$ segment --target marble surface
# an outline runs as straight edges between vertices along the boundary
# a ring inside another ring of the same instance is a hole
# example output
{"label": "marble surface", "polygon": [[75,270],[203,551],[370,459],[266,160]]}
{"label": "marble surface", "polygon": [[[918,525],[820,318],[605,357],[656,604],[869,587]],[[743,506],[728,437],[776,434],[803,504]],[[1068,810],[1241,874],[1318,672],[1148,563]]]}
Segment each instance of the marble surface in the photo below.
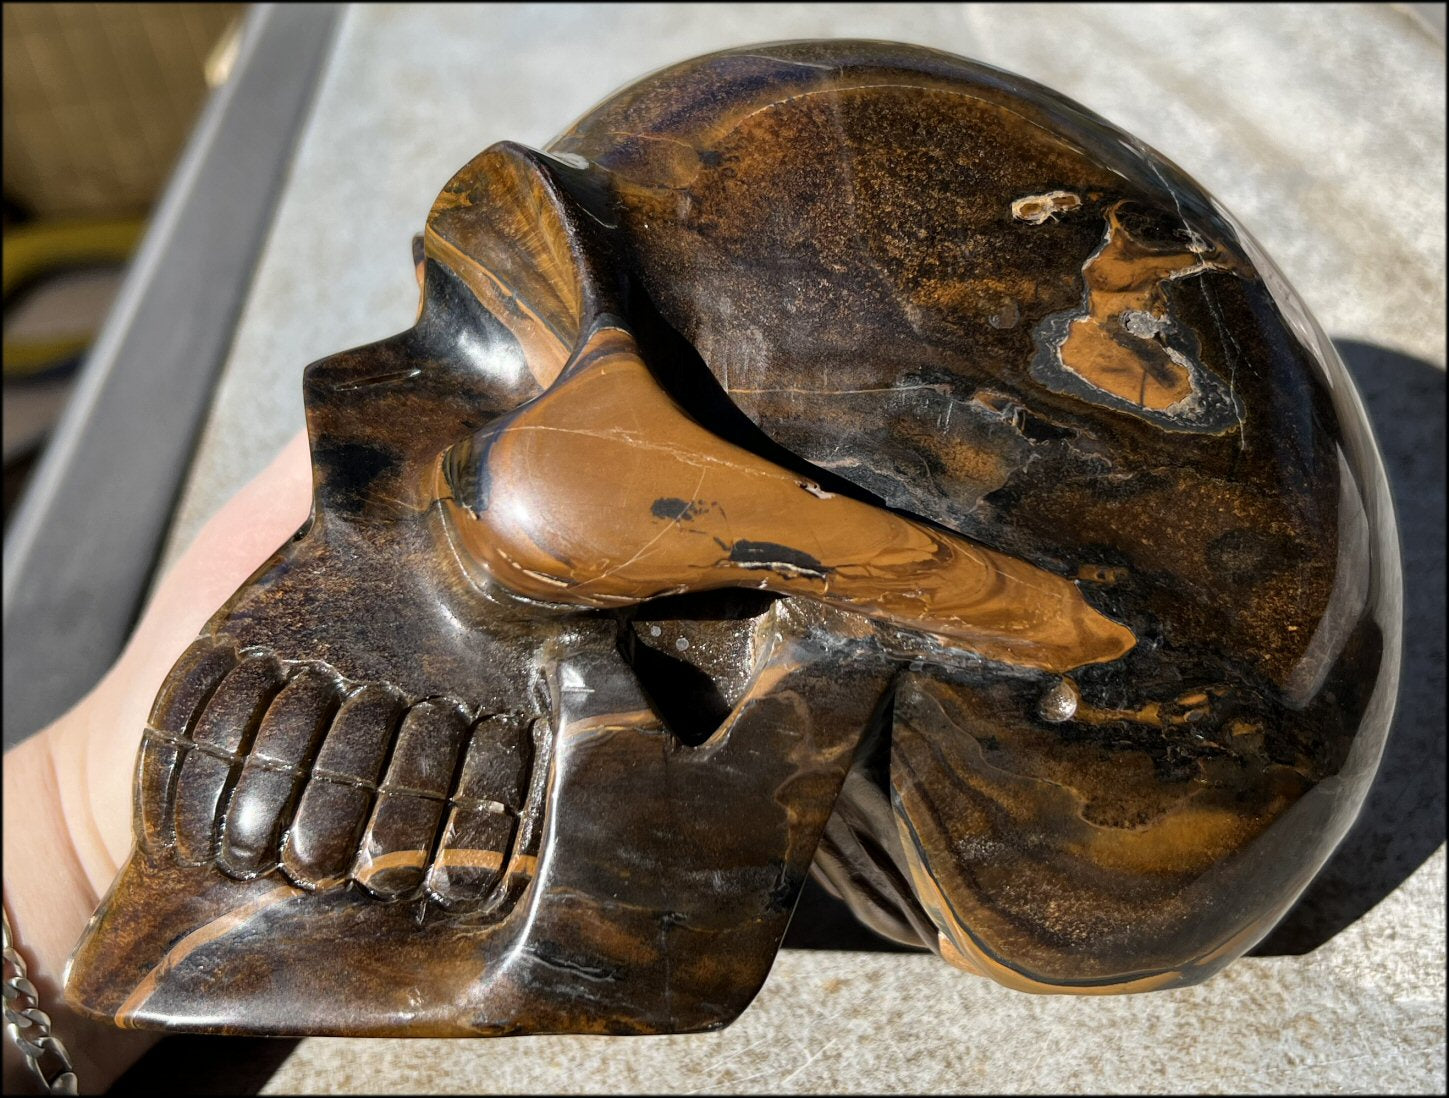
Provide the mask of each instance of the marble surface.
{"label": "marble surface", "polygon": [[[480,148],[505,137],[540,146],[611,89],[656,66],[730,45],[800,37],[863,36],[918,42],[976,58],[1049,84],[1141,137],[1212,191],[1259,239],[1359,371],[1408,370],[1438,410],[1442,446],[1445,282],[1444,45],[1421,20],[1395,6],[1324,7],[916,5],[508,6],[364,6],[349,10],[297,153],[167,547],[169,563],[208,517],[302,425],[300,368],[320,355],[387,336],[411,323],[416,294],[408,247],[440,185]],[[928,956],[786,951],[757,1002],[735,1027],[715,1035],[643,1039],[526,1038],[503,1042],[375,1042],[304,1041],[271,1082],[267,1091],[525,1092],[919,1090],[1434,1092],[1444,1087],[1444,874],[1442,774],[1443,706],[1406,702],[1443,682],[1442,636],[1437,657],[1408,668],[1400,724],[1390,741],[1387,803],[1338,876],[1340,892],[1353,886],[1353,868],[1393,862],[1395,891],[1309,954],[1247,958],[1205,986],[1141,997],[1072,999],[1026,996],[967,978]],[[1418,497],[1398,499],[1404,526],[1425,522]],[[1429,745],[1429,759],[1394,751],[1397,742]],[[1442,631],[1442,539],[1437,614]],[[1388,452],[1399,443],[1377,424]]]}
{"label": "marble surface", "polygon": [[364,1042],[333,1038],[305,1040],[266,1086],[263,1093],[1028,1093],[1433,1093],[1443,1082],[1443,964],[1424,972],[1409,949],[1417,937],[1435,932],[1423,912],[1442,906],[1445,882],[1442,859],[1417,876],[1380,908],[1309,958],[1243,958],[1207,984],[1181,990],[1122,997],[1037,996],[1013,992],[960,973],[929,955],[783,951],[758,999],[734,1026],[715,1034],[645,1038],[529,1037],[498,1041],[376,1040]]}

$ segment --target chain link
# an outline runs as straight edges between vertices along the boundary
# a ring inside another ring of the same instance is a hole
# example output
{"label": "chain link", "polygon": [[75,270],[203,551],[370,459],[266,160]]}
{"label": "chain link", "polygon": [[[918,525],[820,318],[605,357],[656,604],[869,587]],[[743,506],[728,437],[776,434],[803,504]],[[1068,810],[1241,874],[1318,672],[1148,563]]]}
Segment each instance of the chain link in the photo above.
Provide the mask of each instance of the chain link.
{"label": "chain link", "polygon": [[[51,1021],[47,1013],[40,1009],[38,992],[27,976],[26,964],[16,949],[7,913],[0,906],[0,918],[3,922],[3,953],[4,971],[3,986],[5,1030],[22,1052],[28,1064],[49,1094],[77,1095],[78,1091],[77,1077],[64,1044],[51,1033]],[[42,1062],[48,1058],[53,1061],[52,1071]]]}

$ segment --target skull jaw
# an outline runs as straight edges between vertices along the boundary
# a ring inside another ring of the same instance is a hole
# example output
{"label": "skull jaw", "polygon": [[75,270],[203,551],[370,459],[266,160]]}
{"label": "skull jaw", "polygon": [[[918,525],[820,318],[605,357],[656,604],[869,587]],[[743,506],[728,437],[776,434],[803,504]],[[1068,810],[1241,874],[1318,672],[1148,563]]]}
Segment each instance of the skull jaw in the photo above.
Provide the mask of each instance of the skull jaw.
{"label": "skull jaw", "polygon": [[[545,1033],[681,1033],[720,1028],[744,1011],[767,975],[861,730],[891,670],[865,630],[841,652],[843,629],[818,607],[775,603],[756,625],[756,672],[721,730],[697,748],[682,744],[657,716],[618,649],[618,623],[601,615],[470,617],[492,613],[439,576],[418,575],[395,563],[438,558],[432,518],[364,526],[325,514],[264,567],[215,618],[207,633],[241,653],[316,654],[347,680],[387,679],[408,698],[458,697],[480,712],[522,706],[550,715],[534,780],[541,805],[530,878],[515,878],[503,905],[446,909],[420,888],[393,902],[380,902],[357,882],[299,888],[271,863],[249,880],[226,874],[212,862],[188,866],[169,848],[138,846],[88,927],[67,971],[67,997],[80,1011],[125,1027],[233,1034],[427,1036]],[[383,621],[412,657],[403,666],[366,638]],[[321,615],[313,593],[344,561],[348,577]],[[842,690],[837,675],[854,668],[866,688]],[[223,807],[215,834],[227,831]]]}
{"label": "skull jaw", "polygon": [[662,1034],[704,1031],[727,1026],[749,1005],[768,972],[795,898],[792,891],[773,913],[737,930],[693,931],[670,920],[675,914],[606,908],[593,897],[549,893],[542,883],[504,922],[488,928],[432,912],[420,919],[418,904],[380,905],[355,890],[313,894],[268,880],[233,881],[213,869],[154,864],[137,851],[91,923],[69,966],[66,997],[84,1014],[125,1028],[273,1036],[489,1036],[555,1033]]}
{"label": "skull jaw", "polygon": [[[256,1035],[449,1036],[543,1033],[654,1034],[697,1032],[726,1026],[747,1007],[766,977],[785,931],[821,828],[854,749],[848,738],[819,751],[797,739],[783,756],[729,737],[698,748],[682,747],[662,727],[630,723],[631,714],[578,713],[560,732],[551,769],[549,808],[537,875],[502,921],[490,925],[472,913],[448,913],[423,901],[381,904],[357,888],[304,891],[273,875],[246,881],[230,879],[211,866],[185,867],[136,851],[82,938],[68,971],[67,996],[81,1011],[125,1027]],[[752,762],[781,798],[759,802],[743,820],[735,799],[698,799],[712,781],[711,764],[736,771]],[[597,825],[599,818],[632,794],[639,808],[618,832]],[[770,723],[791,716],[788,699],[758,701]]]}
{"label": "skull jaw", "polygon": [[[635,1034],[690,1033],[728,1026],[749,1004],[768,973],[785,921],[736,936],[704,936],[683,949],[675,943],[666,962],[630,964],[625,957],[587,955],[559,956],[558,937],[598,924],[601,912],[591,906],[548,921],[549,939],[534,943],[528,927],[503,924],[492,930],[416,921],[416,904],[385,911],[354,893],[321,897],[263,882],[218,882],[214,872],[145,865],[138,858],[129,864],[73,960],[67,996],[83,1013],[126,1028],[156,1028],[174,1033],[252,1034],[256,1036],[455,1037],[548,1033]],[[206,940],[216,917],[191,931],[166,954],[173,927],[186,923],[162,907],[150,934],[125,934],[131,918],[113,913],[185,893],[190,909],[201,903],[257,912],[216,939]],[[135,957],[163,956],[168,961],[135,980]],[[626,927],[603,915],[616,937],[650,936],[643,926]],[[656,924],[652,936],[670,933]]]}

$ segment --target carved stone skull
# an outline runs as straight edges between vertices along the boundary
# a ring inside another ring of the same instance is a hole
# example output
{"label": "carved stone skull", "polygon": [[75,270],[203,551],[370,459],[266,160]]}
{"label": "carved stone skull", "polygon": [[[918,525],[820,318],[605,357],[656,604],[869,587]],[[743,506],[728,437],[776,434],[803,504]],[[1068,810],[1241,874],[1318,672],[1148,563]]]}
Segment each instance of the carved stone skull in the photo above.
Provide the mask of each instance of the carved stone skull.
{"label": "carved stone skull", "polygon": [[1201,980],[1264,936],[1332,850],[1365,795],[1391,715],[1399,650],[1399,563],[1385,481],[1361,407],[1332,349],[1253,241],[1177,168],[1082,108],[1030,82],[925,48],[839,40],[730,51],[681,64],[617,92],[542,152],[496,144],[456,174],[433,205],[418,259],[423,305],[410,331],[309,366],[304,385],[316,485],[312,518],[214,617],[157,697],[137,766],[135,851],[76,951],[67,988],[76,1005],[123,1025],[274,1034],[405,1035],[683,1032],[727,1025],[763,983],[809,867],[872,928],[1016,987],[1086,993],[1176,986]]}

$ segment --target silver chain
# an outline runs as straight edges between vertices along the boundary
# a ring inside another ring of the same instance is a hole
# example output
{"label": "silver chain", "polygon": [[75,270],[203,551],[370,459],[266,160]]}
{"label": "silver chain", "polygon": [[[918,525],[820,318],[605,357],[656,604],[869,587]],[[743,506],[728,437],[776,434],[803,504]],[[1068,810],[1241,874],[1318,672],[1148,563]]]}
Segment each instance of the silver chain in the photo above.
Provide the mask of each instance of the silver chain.
{"label": "silver chain", "polygon": [[[3,921],[3,954],[4,970],[3,987],[5,1028],[7,1034],[22,1051],[29,1066],[50,1094],[76,1095],[79,1091],[77,1077],[64,1044],[51,1033],[51,1018],[40,1008],[38,992],[27,976],[26,963],[14,946],[14,938],[7,914],[0,906],[0,917]],[[43,1060],[48,1057],[53,1061],[54,1072],[49,1074]]]}

